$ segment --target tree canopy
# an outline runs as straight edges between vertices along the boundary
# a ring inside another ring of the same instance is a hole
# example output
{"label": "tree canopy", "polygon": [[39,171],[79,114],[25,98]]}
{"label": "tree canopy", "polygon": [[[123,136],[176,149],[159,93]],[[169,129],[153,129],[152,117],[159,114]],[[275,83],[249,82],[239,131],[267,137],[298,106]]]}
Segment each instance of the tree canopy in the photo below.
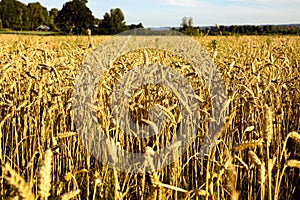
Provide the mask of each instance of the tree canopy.
{"label": "tree canopy", "polygon": [[36,30],[37,27],[41,25],[48,25],[52,31],[60,31],[69,34],[84,34],[88,28],[92,29],[93,34],[116,34],[128,29],[135,28],[143,28],[142,23],[136,24],[126,25],[125,20],[125,16],[120,8],[115,8],[104,14],[103,19],[98,19],[94,17],[91,11],[87,6],[87,0],[72,0],[65,3],[61,10],[53,8],[49,11],[38,2],[34,3],[30,3],[27,5],[17,0],[0,0],[0,28],[8,28],[14,30]]}
{"label": "tree canopy", "polygon": [[180,31],[185,34],[188,35],[198,35],[199,33],[199,28],[195,27],[193,27],[193,25],[194,21],[192,17],[186,18],[188,17],[184,17],[183,16],[182,21],[179,31]]}
{"label": "tree canopy", "polygon": [[29,28],[28,24],[29,18],[29,14],[26,5],[16,0],[2,0],[0,3],[0,18],[2,21],[2,26],[5,28],[9,28],[17,30],[27,29]]}
{"label": "tree canopy", "polygon": [[91,11],[86,5],[87,1],[79,0],[73,0],[64,4],[62,10],[58,11],[57,15],[55,19],[55,23],[61,31],[68,33],[80,34],[84,34],[86,29],[92,24],[94,20],[94,16],[93,16]]}
{"label": "tree canopy", "polygon": [[109,14],[108,12],[104,14],[103,19],[100,24],[100,28],[99,33],[102,34],[116,34],[126,30],[126,26],[125,19],[123,12],[118,8],[114,9],[111,9]]}
{"label": "tree canopy", "polygon": [[171,29],[176,30],[178,30],[183,33],[187,35],[195,35],[193,36],[202,35],[238,35],[236,34],[245,35],[296,35],[300,35],[300,26],[284,25],[249,25],[234,25],[228,26],[220,25],[216,24],[215,26],[204,27],[194,27],[194,23],[193,18],[189,17],[183,17],[180,26],[180,28],[178,29],[174,27]]}
{"label": "tree canopy", "polygon": [[33,30],[38,26],[42,24],[49,24],[49,18],[47,8],[43,7],[40,3],[36,2],[38,3],[29,3],[27,7],[28,15],[29,16],[28,19],[28,24],[31,30]]}

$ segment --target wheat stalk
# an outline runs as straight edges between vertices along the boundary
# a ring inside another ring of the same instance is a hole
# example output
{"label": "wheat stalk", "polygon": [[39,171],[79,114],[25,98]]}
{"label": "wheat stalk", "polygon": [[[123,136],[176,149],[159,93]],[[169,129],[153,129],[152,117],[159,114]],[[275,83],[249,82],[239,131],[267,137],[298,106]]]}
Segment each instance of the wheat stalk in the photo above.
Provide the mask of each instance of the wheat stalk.
{"label": "wheat stalk", "polygon": [[151,185],[153,190],[155,191],[152,195],[152,199],[156,199],[161,200],[163,199],[163,188],[159,179],[159,175],[158,175],[157,171],[154,170],[153,160],[152,156],[156,153],[154,151],[151,147],[147,146],[145,152],[147,156],[146,161],[147,159],[147,163],[149,166],[150,171],[153,171],[150,174]]}
{"label": "wheat stalk", "polygon": [[[269,200],[272,200],[272,161],[270,158],[270,145],[272,141],[273,135],[273,113],[268,105],[265,105],[266,118],[265,119],[265,127],[264,138],[266,142],[266,151],[267,159],[268,177],[268,194]],[[270,85],[270,80],[269,83]]]}
{"label": "wheat stalk", "polygon": [[261,174],[260,172],[261,184],[261,199],[264,199],[265,197],[265,186],[266,178],[265,180],[266,172],[265,164],[266,163],[262,162],[260,170]]}
{"label": "wheat stalk", "polygon": [[114,198],[118,200],[122,199],[122,194],[118,178],[117,170],[115,169],[113,169],[114,183],[114,192],[115,196]]}

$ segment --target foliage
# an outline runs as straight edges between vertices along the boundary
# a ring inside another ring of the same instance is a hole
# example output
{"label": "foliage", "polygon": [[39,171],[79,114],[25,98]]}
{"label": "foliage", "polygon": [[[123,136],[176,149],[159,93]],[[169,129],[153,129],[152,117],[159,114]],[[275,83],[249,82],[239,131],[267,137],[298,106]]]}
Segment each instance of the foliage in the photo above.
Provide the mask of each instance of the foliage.
{"label": "foliage", "polygon": [[199,29],[200,28],[194,27],[193,26],[194,21],[192,17],[188,18],[187,17],[183,17],[182,20],[181,26],[179,30],[181,32],[187,35],[194,35],[194,36],[199,34]]}
{"label": "foliage", "polygon": [[37,26],[41,25],[42,24],[49,24],[49,18],[47,8],[43,7],[40,3],[36,2],[38,3],[29,3],[27,7],[28,7],[28,14],[30,17],[28,18],[29,26],[31,30],[35,30]]}
{"label": "foliage", "polygon": [[52,8],[49,12],[50,23],[49,25],[51,30],[57,31],[59,30],[55,23],[55,19],[58,15],[59,10],[56,8]]}
{"label": "foliage", "polygon": [[50,27],[50,31],[60,31],[69,34],[85,34],[88,28],[92,29],[92,34],[116,34],[129,29],[139,28],[143,28],[143,23],[126,25],[125,20],[125,16],[120,8],[112,9],[111,8],[110,13],[105,13],[102,19],[97,19],[93,16],[91,11],[87,6],[87,0],[73,0],[66,2],[61,10],[53,8],[49,11],[39,3],[30,3],[27,5],[15,0],[2,0],[0,3],[0,28],[8,28],[12,30],[17,30],[30,31],[35,30],[40,25],[46,25]]}
{"label": "foliage", "polygon": [[86,1],[76,0],[71,0],[73,1],[66,2],[63,6],[62,10],[60,10],[55,18],[55,22],[58,27],[59,27],[61,31],[71,34],[84,34],[86,29],[91,25],[94,20],[94,16],[93,16],[91,11],[86,5]]}
{"label": "foliage", "polygon": [[[228,26],[220,25],[220,27],[217,23],[215,26],[205,27],[194,27],[193,24],[193,18],[183,17],[180,26],[179,31],[187,35],[191,35],[196,36],[200,34],[203,35],[276,35],[300,35],[300,25],[263,25],[259,26],[253,25],[234,25]],[[176,27],[171,29],[176,30]]]}
{"label": "foliage", "polygon": [[2,0],[0,3],[0,19],[2,19],[2,24],[3,28],[9,28],[17,30],[27,29],[29,28],[28,24],[29,20],[29,14],[26,5],[16,0]]}
{"label": "foliage", "polygon": [[238,34],[243,35],[275,35],[273,34],[280,35],[300,35],[300,26],[294,25],[263,25],[259,26],[255,25],[235,25],[227,26],[221,25],[217,27],[211,26],[213,27],[207,27],[206,30],[201,30],[205,33],[207,33],[209,29],[209,35],[219,35],[221,31],[223,36],[224,35],[234,35]]}
{"label": "foliage", "polygon": [[144,28],[143,24],[141,23],[137,24],[132,24],[126,27],[129,29],[133,29]]}
{"label": "foliage", "polygon": [[117,34],[125,30],[126,30],[125,19],[124,15],[120,8],[110,9],[110,13],[106,12],[103,17],[103,19],[100,24],[99,34],[108,34],[112,35],[113,34]]}

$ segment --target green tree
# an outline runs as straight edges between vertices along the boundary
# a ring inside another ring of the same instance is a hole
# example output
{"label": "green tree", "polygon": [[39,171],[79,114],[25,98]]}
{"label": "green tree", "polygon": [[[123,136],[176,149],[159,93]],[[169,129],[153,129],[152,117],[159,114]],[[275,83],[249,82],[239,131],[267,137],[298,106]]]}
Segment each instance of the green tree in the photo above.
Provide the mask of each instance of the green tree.
{"label": "green tree", "polygon": [[198,35],[199,33],[199,29],[195,27],[193,27],[193,25],[194,21],[192,17],[186,18],[188,17],[184,17],[183,16],[181,25],[180,30],[181,32],[188,35]]}
{"label": "green tree", "polygon": [[24,29],[28,29],[28,21],[29,17],[28,12],[26,5],[16,0],[2,0],[0,3],[1,10],[0,15],[0,19],[2,19],[2,24],[3,28],[8,28],[17,30]]}
{"label": "green tree", "polygon": [[124,15],[120,8],[115,8],[117,9],[112,9],[111,8],[110,13],[105,13],[105,15],[104,15],[100,25],[100,33],[105,34],[117,34],[125,30],[126,30],[125,19]]}
{"label": "green tree", "polygon": [[132,24],[128,26],[127,25],[128,29],[135,29],[140,28],[144,28],[143,24],[141,23],[137,24]]}
{"label": "green tree", "polygon": [[87,1],[85,0],[73,0],[64,4],[62,10],[58,11],[58,15],[55,19],[55,23],[61,31],[71,34],[84,34],[86,29],[92,24],[94,20],[94,16],[93,16],[91,11],[86,5]]}
{"label": "green tree", "polygon": [[51,30],[59,31],[57,30],[59,30],[57,26],[55,24],[55,19],[58,15],[58,11],[60,11],[56,8],[52,8],[49,12],[50,23],[49,25]]}
{"label": "green tree", "polygon": [[50,23],[50,19],[48,13],[47,8],[43,7],[40,3],[36,2],[38,3],[29,3],[27,7],[28,7],[28,12],[30,17],[29,20],[29,25],[31,30],[37,29],[36,28],[36,27],[42,24],[49,25]]}
{"label": "green tree", "polygon": [[0,2],[0,29],[4,28],[3,27],[2,22],[2,14],[3,12],[2,5]]}
{"label": "green tree", "polygon": [[188,20],[188,25],[189,27],[193,27],[194,21],[192,17],[191,16]]}
{"label": "green tree", "polygon": [[182,18],[181,28],[184,29],[186,29],[188,26],[188,18],[186,16]]}

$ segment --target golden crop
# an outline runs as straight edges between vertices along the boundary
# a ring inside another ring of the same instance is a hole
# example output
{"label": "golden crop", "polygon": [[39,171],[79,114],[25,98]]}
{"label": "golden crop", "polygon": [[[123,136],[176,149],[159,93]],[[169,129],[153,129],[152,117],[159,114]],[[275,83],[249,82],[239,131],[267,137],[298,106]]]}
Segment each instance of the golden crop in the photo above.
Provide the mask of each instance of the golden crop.
{"label": "golden crop", "polygon": [[[53,37],[0,35],[0,160],[2,167],[0,171],[0,198],[5,199],[12,196],[23,199],[73,199],[233,199],[294,199],[299,196],[300,186],[299,172],[300,150],[300,38],[296,36],[270,36],[197,37],[193,38],[207,50],[218,67],[225,85],[228,101],[226,105],[226,119],[211,152],[201,159],[198,154],[209,123],[205,120],[198,125],[199,135],[184,155],[163,170],[138,174],[120,172],[104,165],[86,151],[74,125],[74,112],[72,108],[72,94],[77,71],[90,51],[90,38],[83,36],[58,36]],[[112,90],[116,83],[114,78],[123,74],[118,71],[125,64],[127,71],[132,64],[161,62],[175,68],[184,76],[190,80],[203,107],[202,119],[209,118],[210,104],[205,86],[199,75],[183,60],[170,52],[148,49],[131,52],[115,61],[113,66],[100,81],[95,106],[98,118],[103,128],[112,129],[109,119],[109,103]],[[113,140],[118,141],[123,148],[132,151],[149,153],[172,140],[174,127],[181,121],[174,90],[156,85],[148,85],[135,92],[128,106],[133,117],[140,123],[146,123],[155,128],[147,114],[152,104],[158,104],[169,119],[162,132],[158,133],[153,141],[147,140],[146,144],[131,138],[127,139],[118,131],[109,131]],[[110,37],[95,36],[91,38],[96,46]]]}

